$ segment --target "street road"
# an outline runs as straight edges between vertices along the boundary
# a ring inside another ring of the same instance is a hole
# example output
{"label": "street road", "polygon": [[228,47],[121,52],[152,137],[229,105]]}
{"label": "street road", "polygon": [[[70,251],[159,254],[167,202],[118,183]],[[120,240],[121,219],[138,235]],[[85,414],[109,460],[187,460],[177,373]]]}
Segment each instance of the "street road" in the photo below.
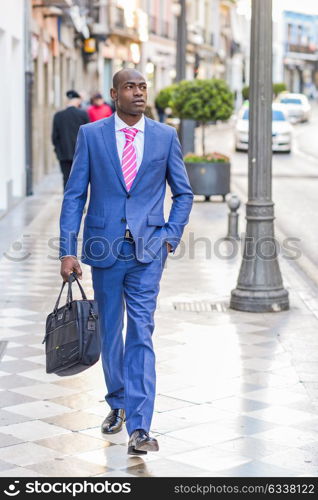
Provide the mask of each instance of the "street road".
{"label": "street road", "polygon": [[[301,251],[302,255],[298,262],[310,276],[318,283],[318,137],[317,133],[318,127],[318,106],[315,106],[309,123],[295,125],[293,150],[291,154],[277,153],[273,154],[273,200],[275,204],[275,221],[276,233],[280,241],[285,237],[299,238],[301,242],[297,244]],[[234,147],[233,125],[225,124],[209,127],[206,151],[217,151],[227,154],[231,157],[232,169],[232,177],[231,188],[232,192],[238,194],[242,201],[246,203],[247,189],[247,180],[248,162],[246,153],[235,152]],[[245,211],[243,206],[240,211],[241,215],[241,230],[245,231],[245,223],[244,219]],[[200,137],[197,138],[199,149]]]}

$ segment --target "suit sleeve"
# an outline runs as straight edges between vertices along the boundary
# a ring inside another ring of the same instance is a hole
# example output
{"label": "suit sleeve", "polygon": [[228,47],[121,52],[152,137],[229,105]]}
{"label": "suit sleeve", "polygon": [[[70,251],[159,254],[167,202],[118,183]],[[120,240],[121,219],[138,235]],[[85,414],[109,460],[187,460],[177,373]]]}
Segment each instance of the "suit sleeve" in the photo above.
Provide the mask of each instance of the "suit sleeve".
{"label": "suit sleeve", "polygon": [[168,221],[165,225],[166,233],[167,235],[166,240],[172,247],[172,251],[174,252],[180,241],[186,224],[188,223],[193,201],[193,194],[184,163],[180,143],[175,129],[174,129],[168,158],[167,171],[166,177],[172,193],[172,206],[170,212]]}
{"label": "suit sleeve", "polygon": [[55,113],[53,120],[52,130],[51,139],[54,146],[54,149],[57,155],[58,155],[59,140],[58,121],[57,115]]}
{"label": "suit sleeve", "polygon": [[80,127],[77,139],[75,153],[71,171],[66,187],[61,210],[60,221],[60,258],[69,255],[77,256],[77,240],[84,208],[86,202],[89,180],[89,156],[87,142],[83,127]]}

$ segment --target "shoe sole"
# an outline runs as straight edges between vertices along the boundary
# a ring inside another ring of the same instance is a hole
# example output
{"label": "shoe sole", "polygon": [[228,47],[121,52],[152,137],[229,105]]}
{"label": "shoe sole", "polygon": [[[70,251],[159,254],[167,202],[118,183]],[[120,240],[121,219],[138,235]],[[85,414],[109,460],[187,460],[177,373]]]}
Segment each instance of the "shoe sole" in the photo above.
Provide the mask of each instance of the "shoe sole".
{"label": "shoe sole", "polygon": [[128,455],[136,455],[134,456],[146,455],[147,453],[147,451],[139,450],[135,449],[135,447],[131,446],[129,446],[128,449]]}
{"label": "shoe sole", "polygon": [[122,426],[121,428],[114,431],[108,431],[101,429],[101,432],[104,434],[112,435],[113,434],[119,433],[122,430]]}

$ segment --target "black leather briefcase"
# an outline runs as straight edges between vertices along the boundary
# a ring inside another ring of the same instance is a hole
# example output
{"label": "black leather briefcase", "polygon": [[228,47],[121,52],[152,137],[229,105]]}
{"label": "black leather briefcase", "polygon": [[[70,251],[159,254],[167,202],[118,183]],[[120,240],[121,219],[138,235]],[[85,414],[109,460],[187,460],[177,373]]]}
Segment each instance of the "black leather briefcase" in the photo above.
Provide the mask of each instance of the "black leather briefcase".
{"label": "black leather briefcase", "polygon": [[[47,316],[46,325],[46,333],[42,343],[45,343],[46,361],[46,372],[61,375],[71,375],[84,370],[98,361],[100,354],[100,343],[99,322],[97,302],[94,300],[88,300],[82,287],[75,273],[71,273],[68,282],[68,287],[67,300],[65,306],[59,307],[60,298],[66,283],[64,281],[53,311]],[[82,300],[73,300],[72,291],[72,283],[75,279],[81,291]]]}

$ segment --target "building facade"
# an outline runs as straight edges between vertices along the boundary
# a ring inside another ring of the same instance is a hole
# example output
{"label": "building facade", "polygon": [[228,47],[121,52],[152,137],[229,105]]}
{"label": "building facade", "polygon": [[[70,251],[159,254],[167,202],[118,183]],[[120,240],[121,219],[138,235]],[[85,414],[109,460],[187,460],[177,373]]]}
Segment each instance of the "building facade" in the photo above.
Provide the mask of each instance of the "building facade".
{"label": "building facade", "polygon": [[2,68],[2,72],[0,80],[0,93],[2,101],[0,123],[0,149],[1,153],[0,172],[0,214],[8,210],[20,198],[25,195],[25,183],[26,179],[25,168],[25,136],[24,71],[24,0],[13,0],[9,2],[4,2],[1,7],[0,26],[0,49]]}
{"label": "building facade", "polygon": [[312,93],[312,86],[315,82],[318,86],[318,15],[312,15],[289,11],[283,11],[284,50],[283,64],[284,80],[291,91],[304,93],[310,96]]}

